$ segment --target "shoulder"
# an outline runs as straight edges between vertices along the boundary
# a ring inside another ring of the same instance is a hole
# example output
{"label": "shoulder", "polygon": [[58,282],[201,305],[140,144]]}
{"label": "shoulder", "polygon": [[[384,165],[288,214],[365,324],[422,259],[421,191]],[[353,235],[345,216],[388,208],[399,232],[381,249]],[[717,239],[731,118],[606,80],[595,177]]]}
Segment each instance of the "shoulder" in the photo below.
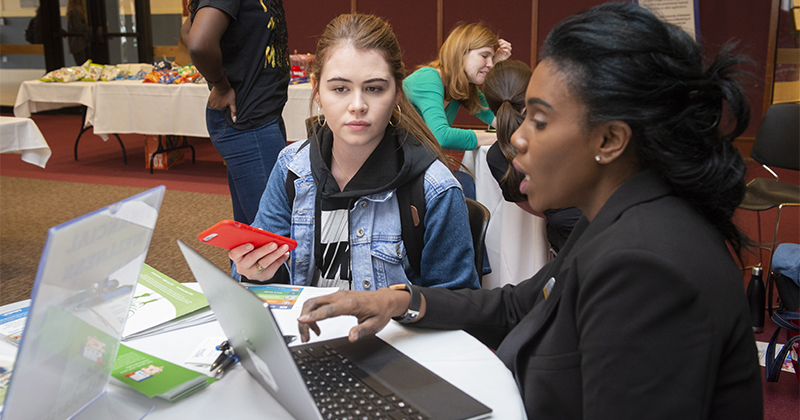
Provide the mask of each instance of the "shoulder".
{"label": "shoulder", "polygon": [[295,173],[299,176],[304,176],[305,172],[310,172],[310,156],[309,152],[310,144],[309,140],[305,140],[291,143],[281,150],[278,156],[277,164],[280,165],[284,172],[284,176],[287,169]]}
{"label": "shoulder", "polygon": [[407,88],[414,88],[420,86],[426,86],[430,87],[437,86],[443,90],[442,80],[437,70],[431,67],[422,67],[404,79],[403,86]]}
{"label": "shoulder", "polygon": [[436,159],[426,170],[424,180],[425,197],[427,201],[453,188],[461,189],[461,185],[452,173],[450,169],[440,161]]}

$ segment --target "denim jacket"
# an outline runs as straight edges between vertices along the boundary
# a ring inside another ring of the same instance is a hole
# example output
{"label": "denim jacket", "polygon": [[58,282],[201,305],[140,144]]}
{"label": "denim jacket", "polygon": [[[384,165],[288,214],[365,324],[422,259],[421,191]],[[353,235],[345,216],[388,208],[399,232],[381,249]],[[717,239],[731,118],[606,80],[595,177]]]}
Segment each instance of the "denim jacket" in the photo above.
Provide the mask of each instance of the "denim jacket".
{"label": "denim jacket", "polygon": [[[437,160],[425,171],[424,186],[426,205],[424,245],[421,257],[421,277],[411,269],[401,237],[401,225],[395,190],[388,190],[359,198],[350,212],[349,221],[352,280],[353,290],[375,290],[396,283],[410,283],[422,286],[440,286],[450,288],[480,288],[479,281],[474,264],[474,255],[466,205],[460,185],[446,166]],[[261,199],[260,207],[253,226],[295,239],[299,245],[291,253],[288,265],[291,285],[310,285],[315,273],[314,248],[315,233],[314,226],[316,188],[310,165],[309,147],[299,148],[303,142],[295,142],[284,149],[280,154]],[[289,203],[285,185],[288,170],[296,174],[294,203]]]}

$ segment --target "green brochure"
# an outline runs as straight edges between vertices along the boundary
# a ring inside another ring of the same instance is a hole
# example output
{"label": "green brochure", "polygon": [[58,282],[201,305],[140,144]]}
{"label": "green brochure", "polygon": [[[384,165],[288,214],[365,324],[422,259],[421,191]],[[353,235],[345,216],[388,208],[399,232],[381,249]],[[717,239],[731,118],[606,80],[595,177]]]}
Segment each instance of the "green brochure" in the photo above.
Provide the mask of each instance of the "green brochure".
{"label": "green brochure", "polygon": [[112,372],[112,376],[141,393],[149,397],[157,397],[170,401],[176,401],[206,387],[216,379],[136,350],[121,344],[115,362]]}

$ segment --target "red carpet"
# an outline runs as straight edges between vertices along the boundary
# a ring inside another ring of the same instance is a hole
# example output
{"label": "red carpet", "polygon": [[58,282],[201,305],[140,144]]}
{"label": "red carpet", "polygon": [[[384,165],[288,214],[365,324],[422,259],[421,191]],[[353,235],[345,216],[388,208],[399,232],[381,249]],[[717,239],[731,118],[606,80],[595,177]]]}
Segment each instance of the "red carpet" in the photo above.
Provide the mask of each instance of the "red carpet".
{"label": "red carpet", "polygon": [[122,151],[115,137],[111,136],[105,142],[90,129],[80,138],[77,162],[73,156],[74,144],[82,122],[80,115],[33,115],[34,120],[50,146],[52,153],[45,169],[21,161],[18,154],[0,154],[0,176],[5,176],[147,188],[164,185],[171,190],[229,195],[225,165],[208,138],[188,138],[189,142],[196,150],[196,163],[191,164],[191,150],[184,149],[185,161],[167,170],[155,170],[152,175],[145,167],[144,136],[137,134],[124,134],[120,136],[127,152],[128,165],[123,164]]}
{"label": "red carpet", "polygon": [[[133,134],[121,135],[128,157],[128,165],[123,165],[120,146],[112,135],[105,143],[90,130],[83,134],[79,146],[79,161],[73,159],[74,142],[82,122],[80,115],[34,115],[33,118],[48,142],[53,153],[45,169],[21,161],[18,155],[0,153],[0,176],[18,177],[147,188],[162,185],[174,190],[228,195],[226,169],[221,158],[207,138],[190,138],[188,142],[196,148],[196,163],[192,165],[190,152],[186,150],[186,161],[168,170],[157,170],[151,175],[145,167],[144,136]],[[783,372],[778,383],[764,383],[765,419],[770,420],[800,419],[800,387],[796,378],[791,374]],[[735,219],[740,228],[754,241],[764,243],[772,241],[776,210],[765,211],[761,216],[761,236],[759,240],[756,213],[739,210],[735,215]],[[800,215],[798,207],[783,209],[777,243],[786,242],[800,243]],[[755,177],[770,177],[769,173],[754,161],[748,161],[748,179]],[[777,170],[781,180],[800,185],[800,173],[786,170]],[[758,341],[768,341],[775,327],[769,320],[763,333],[757,336]],[[758,254],[745,254],[745,264],[756,265],[759,260]],[[745,288],[749,277],[749,272],[743,275]],[[767,252],[763,252],[763,259],[769,257]],[[785,342],[785,335],[781,334],[781,342]],[[461,153],[454,153],[457,158],[461,158]]]}

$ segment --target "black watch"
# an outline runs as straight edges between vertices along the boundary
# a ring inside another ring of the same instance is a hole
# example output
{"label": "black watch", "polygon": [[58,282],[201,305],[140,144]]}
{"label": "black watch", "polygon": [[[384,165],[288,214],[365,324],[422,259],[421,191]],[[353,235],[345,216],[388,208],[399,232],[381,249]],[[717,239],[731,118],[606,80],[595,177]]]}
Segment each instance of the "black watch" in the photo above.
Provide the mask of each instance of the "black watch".
{"label": "black watch", "polygon": [[405,313],[401,316],[391,318],[400,323],[406,324],[414,322],[417,318],[419,316],[421,304],[421,292],[417,286],[401,283],[403,284],[394,284],[389,286],[390,289],[399,290],[404,290],[410,292],[410,301],[409,306]]}

